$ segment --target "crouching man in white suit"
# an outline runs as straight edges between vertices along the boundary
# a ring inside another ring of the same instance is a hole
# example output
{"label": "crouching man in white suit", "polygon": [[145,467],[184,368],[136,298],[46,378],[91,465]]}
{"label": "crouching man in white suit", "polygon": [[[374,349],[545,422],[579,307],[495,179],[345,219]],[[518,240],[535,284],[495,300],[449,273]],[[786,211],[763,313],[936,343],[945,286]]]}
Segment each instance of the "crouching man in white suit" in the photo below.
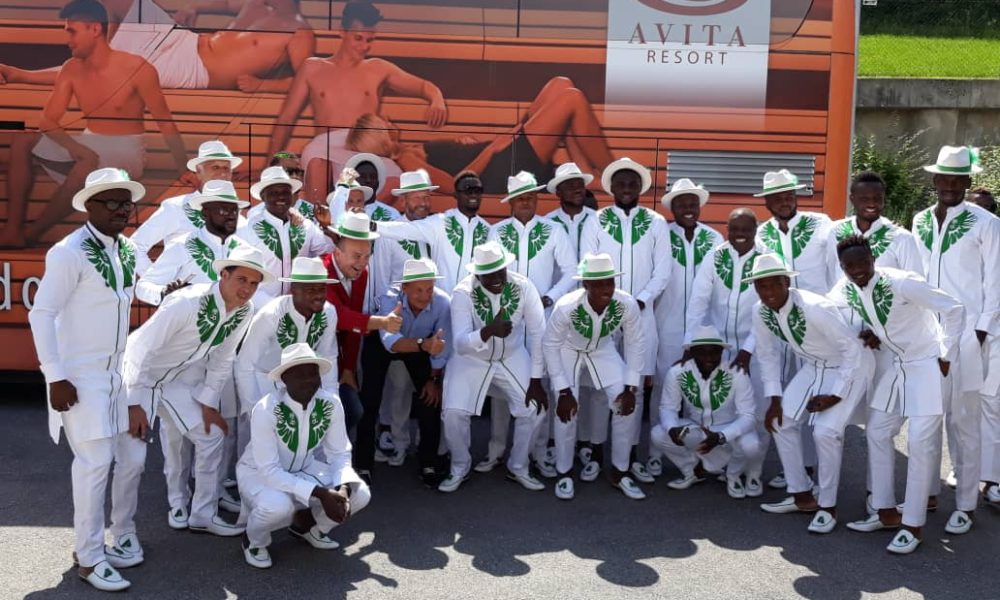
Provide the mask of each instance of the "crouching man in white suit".
{"label": "crouching man in white suit", "polygon": [[368,505],[371,496],[369,488],[357,475],[351,465],[351,445],[347,435],[343,408],[335,391],[322,388],[322,377],[331,371],[333,364],[330,360],[317,356],[307,342],[290,344],[282,351],[281,362],[269,375],[280,387],[263,397],[251,411],[251,440],[237,467],[237,476],[244,507],[239,520],[246,523],[243,550],[246,563],[258,568],[269,568],[272,564],[268,549],[273,531],[286,527],[291,534],[322,550],[338,548],[339,544],[329,537],[331,530]]}

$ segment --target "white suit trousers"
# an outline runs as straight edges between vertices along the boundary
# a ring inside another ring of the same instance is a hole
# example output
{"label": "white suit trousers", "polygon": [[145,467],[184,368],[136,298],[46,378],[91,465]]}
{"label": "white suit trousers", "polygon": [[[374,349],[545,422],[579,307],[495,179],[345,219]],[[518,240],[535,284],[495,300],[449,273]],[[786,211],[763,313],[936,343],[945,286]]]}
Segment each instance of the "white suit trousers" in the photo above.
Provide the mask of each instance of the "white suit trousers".
{"label": "white suit trousers", "polygon": [[[726,445],[717,447],[705,454],[699,454],[696,448],[689,448],[685,446],[678,446],[670,439],[668,429],[658,424],[651,430],[650,445],[659,449],[681,472],[683,476],[690,476],[694,471],[696,466],[700,461],[706,470],[712,473],[725,472],[728,477],[736,477],[746,472],[749,456],[756,455],[759,451],[760,441],[755,431],[751,431],[732,440],[728,440]],[[708,429],[719,432],[727,423],[720,423]],[[678,425],[682,426],[687,425],[698,426],[690,420],[682,419]]]}
{"label": "white suit trousers", "polygon": [[147,446],[146,442],[132,437],[127,432],[111,437],[74,443],[67,433],[67,439],[74,454],[71,470],[74,518],[75,549],[80,566],[91,567],[104,560],[105,528],[105,497],[109,475],[114,464],[111,495],[111,533],[114,538],[136,531],[134,520],[137,505],[140,480],[144,469]]}
{"label": "white suit trousers", "polygon": [[[981,481],[1000,482],[1000,395],[984,395],[982,397],[981,444]],[[999,346],[996,351],[1000,351]]]}
{"label": "white suit trousers", "polygon": [[[627,416],[615,415],[611,418],[612,441],[611,462],[617,471],[629,471],[629,460],[634,432],[640,426],[641,412],[637,409]],[[572,469],[579,422],[579,414],[564,424],[558,417],[554,418],[554,430],[557,471],[561,474],[569,473]],[[624,385],[608,386],[602,390],[593,390],[588,394],[592,417],[602,410],[605,414],[610,412],[609,407],[624,390]],[[557,395],[554,401],[550,399],[550,409],[554,412],[558,399]]]}
{"label": "white suit trousers", "polygon": [[[577,437],[578,441],[601,445],[607,441],[610,413],[605,396],[602,392],[582,383],[578,390]],[[589,376],[584,377],[589,381]],[[558,396],[556,390],[556,401]]]}
{"label": "white suit trousers", "polygon": [[[907,450],[908,456],[906,487],[902,520],[904,525],[912,527],[922,527],[926,521],[927,504],[933,481],[939,477],[942,415],[929,415],[909,417]],[[873,506],[877,509],[888,509],[897,507],[894,485],[895,449],[893,440],[900,431],[904,418],[898,411],[897,405],[897,412],[891,413],[870,409],[866,431],[869,460],[870,481]]]}
{"label": "white suit trousers", "polygon": [[[972,511],[977,507],[982,464],[981,431],[983,416],[983,398],[977,391],[964,391],[959,390],[958,377],[954,376],[958,365],[952,363],[950,375],[944,379],[944,402],[945,420],[950,455],[957,482],[955,497],[957,510]],[[931,489],[933,494],[939,488],[939,483]]]}
{"label": "white suit trousers", "polygon": [[167,494],[171,509],[186,507],[186,500],[189,492],[184,467],[185,441],[194,446],[193,472],[195,481],[194,493],[192,497],[189,524],[193,526],[207,526],[216,514],[220,488],[219,471],[222,464],[225,438],[221,430],[216,426],[212,426],[209,433],[205,433],[203,425],[198,424],[186,433],[181,432],[168,414],[161,413],[160,428],[164,457],[164,470],[167,486]]}
{"label": "white suit trousers", "polygon": [[[288,527],[292,522],[296,511],[309,508],[320,530],[326,534],[339,525],[327,516],[319,500],[315,498],[310,498],[307,506],[291,494],[270,488],[265,488],[259,492],[244,499],[245,510],[249,512],[246,525],[246,533],[251,546],[260,548],[269,546],[272,540],[271,535],[274,531]],[[371,497],[370,490],[364,482],[348,484],[351,490],[350,503],[352,517],[367,506]],[[330,486],[331,482],[324,482],[323,485]]]}

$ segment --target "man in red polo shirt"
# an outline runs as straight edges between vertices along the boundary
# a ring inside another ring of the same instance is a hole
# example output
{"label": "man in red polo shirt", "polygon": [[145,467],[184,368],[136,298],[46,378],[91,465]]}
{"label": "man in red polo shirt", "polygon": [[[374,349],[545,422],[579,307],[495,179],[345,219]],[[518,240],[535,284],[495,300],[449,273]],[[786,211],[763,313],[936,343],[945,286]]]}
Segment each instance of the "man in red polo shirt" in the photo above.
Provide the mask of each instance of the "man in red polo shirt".
{"label": "man in red polo shirt", "polygon": [[384,330],[394,334],[401,329],[402,319],[399,314],[400,306],[386,316],[374,316],[367,313],[365,303],[369,261],[372,249],[372,242],[379,234],[370,231],[370,219],[364,212],[347,212],[341,217],[337,226],[328,228],[335,236],[335,251],[321,257],[330,277],[338,279],[340,283],[327,286],[327,300],[337,308],[337,328],[338,332],[340,397],[344,407],[348,433],[352,430],[361,418],[363,410],[358,391],[359,386],[356,372],[362,336],[377,330]]}

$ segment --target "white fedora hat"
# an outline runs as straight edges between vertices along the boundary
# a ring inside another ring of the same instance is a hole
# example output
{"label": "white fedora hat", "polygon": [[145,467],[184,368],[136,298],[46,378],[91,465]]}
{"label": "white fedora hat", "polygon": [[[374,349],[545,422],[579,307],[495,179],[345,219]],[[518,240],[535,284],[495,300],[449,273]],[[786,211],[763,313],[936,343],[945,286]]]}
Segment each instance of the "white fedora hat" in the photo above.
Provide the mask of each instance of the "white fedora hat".
{"label": "white fedora hat", "polygon": [[514,176],[508,178],[507,184],[508,195],[501,199],[501,203],[506,203],[516,197],[527,193],[536,192],[546,187],[538,184],[534,174],[525,171],[521,171]]}
{"label": "white fedora hat", "polygon": [[145,196],[145,188],[141,183],[131,180],[126,170],[110,167],[96,169],[87,175],[85,182],[85,187],[77,192],[72,199],[72,206],[76,211],[86,212],[86,202],[94,195],[112,189],[125,189],[131,192],[133,204]]}
{"label": "white fedora hat", "polygon": [[262,170],[260,180],[251,186],[251,195],[254,199],[261,200],[261,192],[268,187],[281,184],[291,186],[292,195],[296,193],[302,188],[303,184],[301,181],[291,178],[282,166],[272,166]]}
{"label": "white fedora hat", "polygon": [[604,170],[601,177],[602,187],[607,194],[613,195],[611,191],[611,183],[613,175],[619,171],[626,170],[634,171],[639,174],[642,184],[640,195],[646,193],[652,185],[652,179],[650,171],[644,166],[627,157],[623,157],[610,163]]}
{"label": "white fedora hat", "polygon": [[306,364],[314,364],[318,366],[320,375],[324,375],[332,369],[333,365],[331,361],[327,359],[316,355],[308,343],[302,342],[291,344],[283,349],[281,355],[281,361],[279,365],[269,372],[269,378],[274,381],[281,381],[281,377],[285,371],[293,367]]}
{"label": "white fedora hat", "polygon": [[376,169],[378,180],[378,186],[374,193],[380,193],[384,186],[386,179],[386,169],[383,160],[377,155],[369,153],[358,153],[353,155],[345,162],[344,167],[356,170],[358,165],[365,162],[371,163]]}
{"label": "white fedora hat", "polygon": [[429,173],[425,169],[421,168],[414,171],[403,172],[400,176],[400,187],[391,190],[392,196],[398,196],[413,192],[422,191],[435,191],[440,186],[432,185]]}
{"label": "white fedora hat", "polygon": [[325,284],[340,283],[339,279],[334,279],[330,278],[325,266],[320,258],[300,257],[296,257],[293,261],[292,266],[292,270],[289,277],[279,277],[278,280],[282,282],[297,283],[320,283]]}
{"label": "white fedora hat", "polygon": [[763,178],[762,192],[753,195],[756,197],[761,197],[787,191],[802,189],[808,187],[804,184],[799,184],[799,180],[796,176],[786,169],[782,169],[778,171],[766,172]]}
{"label": "white fedora hat", "polygon": [[409,259],[405,261],[401,279],[393,282],[393,284],[401,284],[409,282],[444,279],[439,274],[435,263],[428,258],[421,258],[417,259]]}
{"label": "white fedora hat", "polygon": [[589,185],[593,179],[593,175],[587,173],[583,173],[575,162],[567,162],[558,166],[555,172],[555,176],[547,183],[546,188],[549,193],[555,194],[558,185],[567,180],[579,178],[583,180],[585,185]]}
{"label": "white fedora hat", "polygon": [[715,345],[727,348],[731,346],[724,341],[716,328],[710,325],[702,325],[694,330],[689,341],[684,344],[684,348],[690,348],[695,346],[708,345]]}
{"label": "white fedora hat", "polygon": [[936,164],[922,167],[925,171],[936,174],[953,175],[968,175],[980,173],[983,169],[979,164],[979,149],[969,146],[951,146],[945,145],[940,149]]}
{"label": "white fedora hat", "polygon": [[371,231],[371,221],[369,216],[363,212],[345,212],[341,216],[336,227],[331,226],[328,228],[339,236],[354,239],[370,241],[379,238],[380,234]]}
{"label": "white fedora hat", "polygon": [[741,281],[746,282],[751,282],[758,279],[776,276],[796,277],[798,273],[790,269],[785,262],[779,255],[772,253],[757,255],[753,264],[752,273]]}
{"label": "white fedora hat", "polygon": [[187,161],[187,168],[194,173],[199,165],[207,161],[224,160],[230,161],[231,169],[237,168],[242,163],[242,159],[234,156],[228,148],[223,142],[216,140],[203,142],[199,147],[198,156]]}
{"label": "white fedora hat", "polygon": [[[363,193],[363,198],[366,203],[371,199],[375,192],[370,187],[359,184],[356,180],[352,180],[350,184],[346,186],[350,191],[357,190],[361,190]],[[329,199],[328,202],[329,205]]]}
{"label": "white fedora hat", "polygon": [[515,257],[509,253],[496,241],[489,241],[473,248],[473,261],[465,266],[466,270],[475,275],[486,275],[500,270],[506,267],[514,261]]}
{"label": "white fedora hat", "polygon": [[220,180],[212,180],[205,183],[202,187],[201,192],[189,201],[190,206],[196,210],[200,210],[205,203],[220,202],[235,204],[241,209],[246,208],[250,203],[239,198],[233,185],[230,181]]}
{"label": "white fedora hat", "polygon": [[601,280],[621,276],[622,272],[616,270],[612,258],[607,253],[593,254],[587,253],[581,260],[578,266],[577,273],[572,279],[580,281]]}
{"label": "white fedora hat", "polygon": [[261,283],[267,283],[275,280],[275,276],[264,267],[264,257],[260,250],[246,244],[239,244],[229,252],[228,257],[215,259],[212,264],[213,268],[216,273],[221,273],[226,267],[243,267],[251,269],[261,273],[263,278]]}
{"label": "white fedora hat", "polygon": [[685,178],[681,178],[674,183],[670,191],[665,194],[661,200],[664,206],[669,208],[673,199],[678,196],[686,194],[692,194],[698,196],[701,207],[707,203],[710,195],[708,191],[701,184],[696,185],[692,180]]}

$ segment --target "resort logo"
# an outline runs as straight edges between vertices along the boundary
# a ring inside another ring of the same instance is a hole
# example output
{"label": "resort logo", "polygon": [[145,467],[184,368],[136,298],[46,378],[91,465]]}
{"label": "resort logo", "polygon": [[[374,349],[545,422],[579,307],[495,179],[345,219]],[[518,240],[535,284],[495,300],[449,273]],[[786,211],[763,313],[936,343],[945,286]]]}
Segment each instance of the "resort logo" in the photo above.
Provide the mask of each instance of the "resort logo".
{"label": "resort logo", "polygon": [[704,16],[725,13],[736,9],[745,4],[748,0],[639,0],[642,4],[659,11],[688,16]]}

